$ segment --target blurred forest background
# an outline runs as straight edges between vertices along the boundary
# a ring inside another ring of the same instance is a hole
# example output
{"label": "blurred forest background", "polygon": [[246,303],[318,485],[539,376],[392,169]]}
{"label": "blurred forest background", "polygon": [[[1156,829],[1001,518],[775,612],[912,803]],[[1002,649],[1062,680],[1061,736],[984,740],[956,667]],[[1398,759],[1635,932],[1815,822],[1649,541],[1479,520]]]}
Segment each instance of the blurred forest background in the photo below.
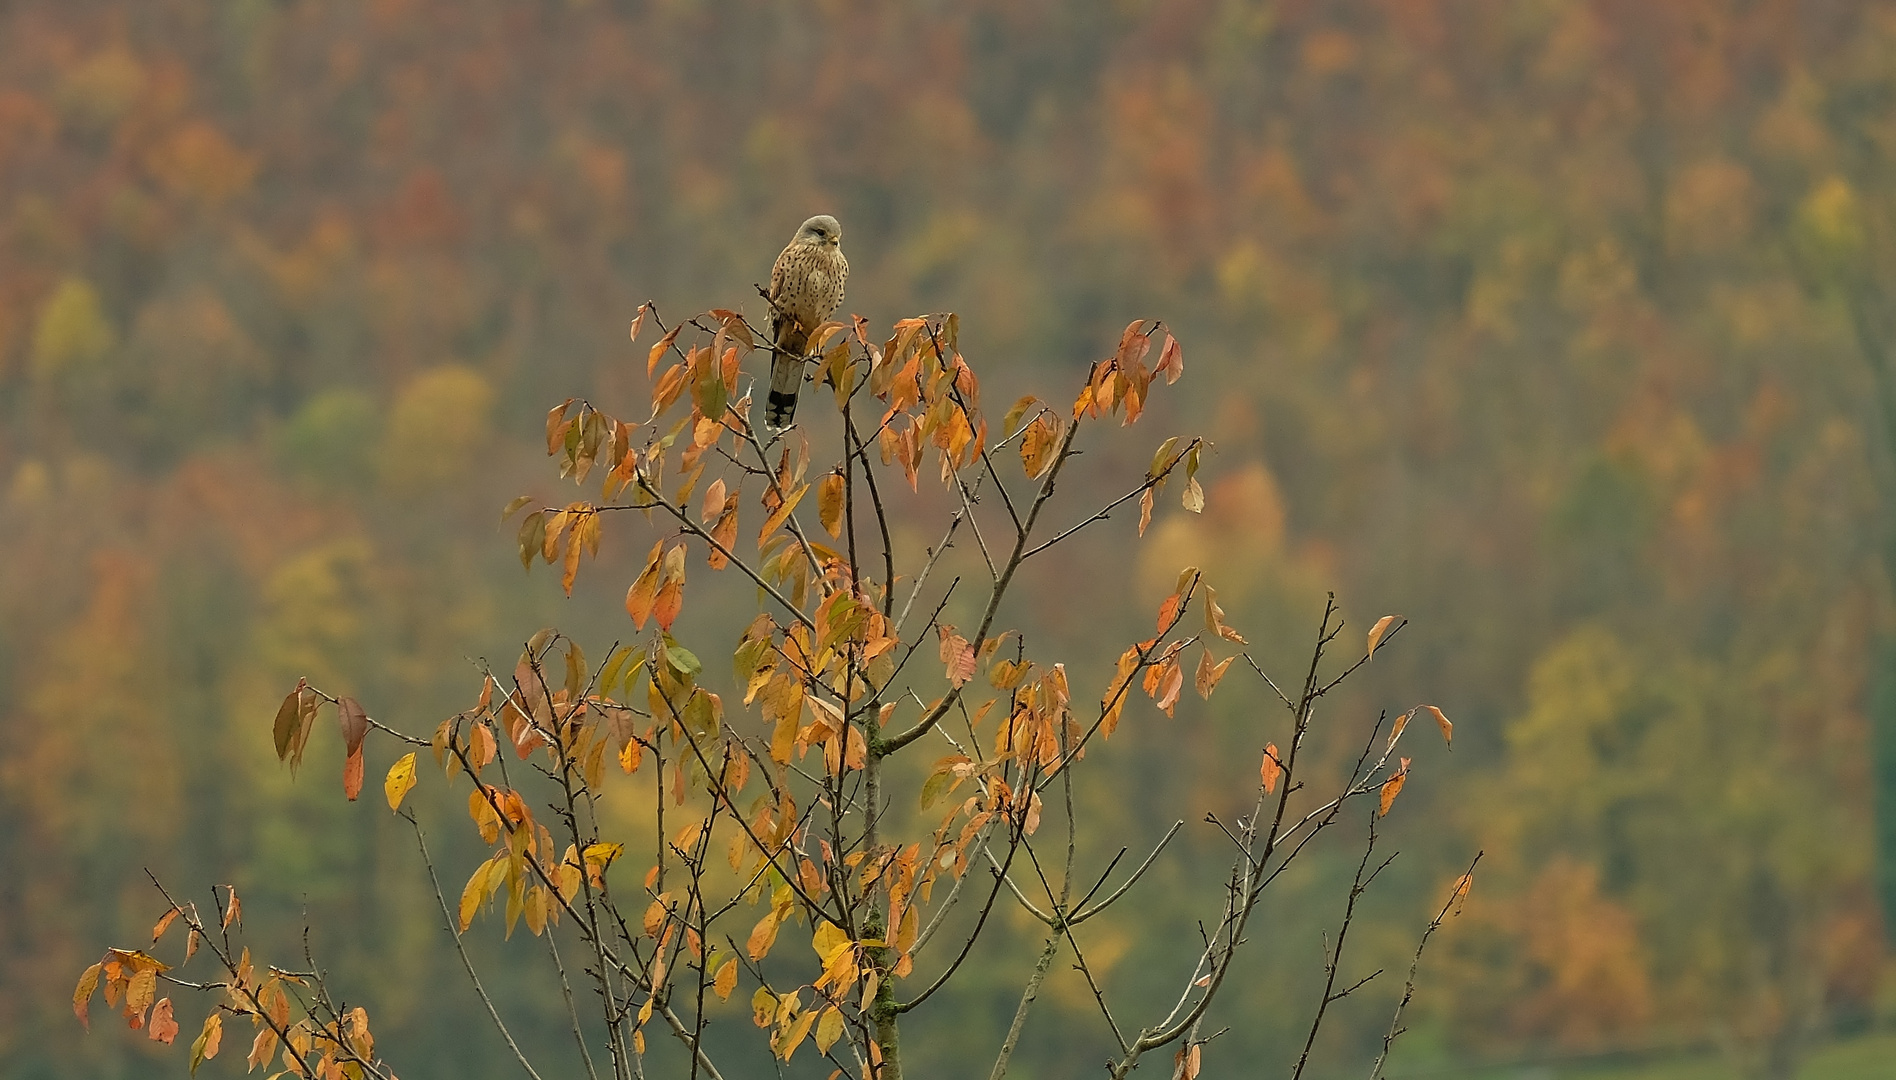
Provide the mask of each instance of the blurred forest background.
{"label": "blurred forest background", "polygon": [[[181,1075],[186,1062],[114,1027],[81,1033],[66,998],[104,944],[139,945],[162,907],[142,868],[181,890],[234,881],[257,938],[294,949],[306,909],[336,983],[362,999],[403,1076],[508,1077],[498,1040],[480,1024],[404,828],[373,798],[344,804],[327,757],[293,781],[272,757],[269,717],[298,675],[356,694],[376,715],[421,732],[472,697],[471,656],[509,657],[542,624],[604,642],[623,632],[626,542],[565,601],[551,574],[522,575],[496,511],[522,490],[554,497],[538,434],[546,408],[576,394],[636,413],[645,377],[624,328],[644,299],[669,317],[716,306],[762,308],[751,287],[806,215],[835,212],[853,268],[846,309],[876,320],[954,309],[992,398],[1069,392],[1133,317],[1164,317],[1185,345],[1189,370],[1160,423],[1213,438],[1205,515],[1163,511],[1141,543],[1127,522],[1036,587],[1085,591],[1034,616],[1074,656],[1114,656],[1183,563],[1204,563],[1234,624],[1293,658],[1333,588],[1359,631],[1387,610],[1414,620],[1336,713],[1439,702],[1459,735],[1404,794],[1397,878],[1372,900],[1361,963],[1404,970],[1417,931],[1474,848],[1488,850],[1469,908],[1433,943],[1396,1073],[1685,1049],[1758,1076],[1785,1076],[1821,1045],[1896,1021],[1896,980],[1883,929],[1896,901],[1896,457],[1896,4],[1810,0],[915,0],[0,0],[0,1073],[17,1079]],[[1295,879],[1206,1067],[1223,1076],[1271,1071],[1301,1038],[1346,852]],[[1203,815],[1191,772],[1233,746],[1254,761],[1267,701],[1235,695],[1188,718],[1141,720],[1151,753],[1101,757],[1122,786],[1112,846]],[[1000,964],[970,977],[906,1055],[926,1075],[966,1072],[959,1048],[1000,1035],[1020,984]],[[1054,982],[1015,1065],[1029,1077],[1091,1076],[1105,1039],[1078,976]],[[528,1044],[561,1054],[563,1011],[531,940],[509,952],[486,923],[468,938]],[[1148,924],[1190,930],[1164,885],[1091,939],[1094,964],[1131,988],[1165,956]],[[1328,1032],[1326,1067],[1362,1074],[1399,986],[1378,979]],[[1197,824],[1164,872],[1204,880],[1225,856]],[[428,777],[414,797],[440,822],[453,803]],[[444,838],[450,880],[478,856]]]}

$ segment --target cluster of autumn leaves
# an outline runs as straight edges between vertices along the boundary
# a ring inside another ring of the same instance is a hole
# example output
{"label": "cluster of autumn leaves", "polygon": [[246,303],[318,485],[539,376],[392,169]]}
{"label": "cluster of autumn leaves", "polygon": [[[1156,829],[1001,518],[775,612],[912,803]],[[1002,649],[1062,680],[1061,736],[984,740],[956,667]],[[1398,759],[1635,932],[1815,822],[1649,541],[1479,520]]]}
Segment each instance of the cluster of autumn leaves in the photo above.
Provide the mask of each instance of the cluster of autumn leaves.
{"label": "cluster of autumn leaves", "polygon": [[[818,376],[834,389],[843,424],[844,461],[809,482],[810,441],[794,432],[765,440],[751,428],[737,379],[756,338],[740,314],[717,310],[668,329],[650,352],[651,416],[632,424],[570,399],[547,414],[547,451],[576,482],[603,468],[602,501],[531,510],[517,534],[521,561],[560,562],[569,595],[583,554],[597,554],[604,515],[632,508],[662,514],[675,529],[654,543],[624,602],[641,642],[615,645],[596,668],[577,643],[545,630],[529,641],[507,688],[490,672],[473,708],[445,719],[425,741],[371,720],[359,702],[299,682],[279,708],[273,730],[279,759],[299,765],[322,705],[334,704],[344,744],[344,795],[355,800],[363,783],[363,742],[372,727],[432,752],[438,768],[472,780],[467,813],[490,853],[465,881],[453,922],[464,933],[483,907],[504,893],[507,934],[522,921],[537,936],[568,913],[607,968],[609,933],[626,949],[610,959],[642,996],[631,1030],[634,1053],[682,965],[721,1001],[734,993],[745,961],[758,978],[752,1016],[784,1060],[809,1038],[826,1055],[854,1022],[872,1065],[881,1053],[866,1021],[894,1007],[890,983],[912,974],[923,909],[942,873],[959,879],[999,828],[1011,848],[1040,826],[1042,788],[1117,728],[1135,684],[1169,716],[1185,685],[1187,648],[1203,642],[1192,685],[1208,699],[1237,657],[1216,658],[1213,644],[1245,645],[1196,568],[1187,568],[1158,611],[1155,635],[1122,652],[1095,715],[1076,717],[1065,664],[1039,665],[989,625],[1015,565],[1055,541],[1029,546],[1035,522],[1083,419],[1138,419],[1154,379],[1176,380],[1183,368],[1178,342],[1165,333],[1155,368],[1144,364],[1163,325],[1139,320],[1126,327],[1114,356],[1093,365],[1068,417],[1030,396],[1013,405],[992,448],[974,373],[956,350],[955,316],[903,320],[879,347],[861,319],[817,331]],[[886,516],[869,453],[916,487],[925,447],[937,449],[943,482],[967,496],[961,472],[978,465],[1005,501],[1018,541],[1005,573],[994,571],[990,608],[972,640],[935,614],[906,636],[896,610]],[[922,709],[915,735],[939,718],[983,669],[994,695],[967,713],[967,731],[982,741],[938,760],[918,792],[922,808],[949,803],[928,842],[872,843],[845,833],[837,803],[874,762],[913,740],[887,738],[900,706],[896,679],[931,636],[948,690]],[[704,664],[674,636],[693,539],[714,571],[736,566],[783,610],[758,614],[737,641],[732,675],[761,724],[761,738],[725,731],[725,697],[700,684]],[[609,870],[627,851],[576,812],[580,800],[602,796],[609,764],[631,776],[651,757],[660,773],[660,814],[703,790],[709,802],[671,835],[659,835],[640,888],[647,907],[635,924],[622,917]],[[289,1021],[281,971],[258,981],[247,954],[228,963],[227,997],[286,1043],[285,1067],[303,1077],[355,1075],[345,1053],[310,1064],[310,1049],[354,1046],[356,1019]],[[1142,483],[1106,510],[1139,498],[1141,533],[1166,479],[1182,470],[1186,510],[1204,506],[1196,476],[1203,440],[1170,438],[1157,451]],[[821,974],[790,991],[774,990],[758,965],[797,916],[808,916]],[[143,954],[114,951],[102,967],[110,1000],[123,995],[135,1028],[163,966]],[[544,751],[563,846],[504,770],[503,746],[524,762]],[[741,899],[765,906],[737,956],[715,946],[709,926]],[[755,559],[737,553],[740,488],[755,480],[763,490]],[[1037,495],[1017,508],[995,468],[992,454],[1011,442]],[[727,837],[729,904],[709,900],[709,846],[721,825]],[[394,812],[417,782],[415,750],[389,767],[383,789]],[[857,558],[856,529],[874,526],[882,534],[883,580],[878,583]],[[813,486],[826,543],[806,532],[793,513]],[[861,389],[884,403],[870,435],[855,424]],[[1204,633],[1174,637],[1194,598],[1204,615]],[[1280,767],[1274,746],[1265,751],[1260,783],[1271,792]],[[215,1010],[194,1063],[216,1052]],[[767,784],[744,810],[737,803],[754,776]],[[710,335],[710,344],[680,346],[686,326]],[[1383,788],[1383,813],[1402,786],[1399,773]],[[791,788],[799,775],[816,789],[800,801]],[[828,836],[814,816],[821,805],[832,810]],[[821,773],[804,772],[810,751],[820,751]],[[1370,653],[1390,622],[1371,631]]]}
{"label": "cluster of autumn leaves", "polygon": [[[224,990],[222,997],[206,1017],[190,1049],[190,1073],[220,1052],[225,1014],[249,1018],[256,1031],[246,1060],[249,1072],[268,1065],[281,1049],[281,1072],[317,1080],[360,1080],[379,1065],[366,1010],[359,1006],[345,1010],[329,1008],[327,1017],[294,996],[291,986],[308,987],[309,975],[271,967],[258,969],[247,947],[233,953],[229,936],[233,924],[241,925],[241,902],[233,886],[223,886],[216,926],[205,925],[194,904],[171,905],[152,929],[152,946],[156,946],[175,922],[182,920],[187,928],[184,961],[188,962],[207,942],[225,970],[227,979],[196,988]],[[150,1040],[170,1045],[181,1031],[169,996],[157,997],[158,982],[173,967],[142,950],[111,949],[83,973],[73,995],[73,1008],[81,1023],[89,1027],[89,1001],[102,985],[107,1006],[119,1006],[131,1030],[145,1029]]]}

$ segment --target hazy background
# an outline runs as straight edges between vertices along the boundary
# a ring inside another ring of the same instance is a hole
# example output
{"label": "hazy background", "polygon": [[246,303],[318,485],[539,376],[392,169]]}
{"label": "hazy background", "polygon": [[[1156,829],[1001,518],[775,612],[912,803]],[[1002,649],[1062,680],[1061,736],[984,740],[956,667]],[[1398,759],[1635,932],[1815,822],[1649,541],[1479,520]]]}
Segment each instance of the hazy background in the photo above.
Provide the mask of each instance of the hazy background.
{"label": "hazy background", "polygon": [[[651,0],[0,0],[0,1074],[19,1079],[182,1075],[183,1047],[161,1053],[99,1009],[86,1036],[68,1011],[72,982],[107,944],[140,945],[161,907],[142,868],[183,890],[235,881],[258,942],[289,950],[307,907],[326,966],[371,1014],[398,1073],[482,1080],[514,1072],[473,1006],[402,827],[375,798],[340,800],[326,731],[294,784],[270,752],[269,717],[299,674],[360,697],[378,717],[421,731],[472,699],[469,656],[504,656],[549,622],[603,642],[624,631],[625,542],[566,601],[551,574],[522,575],[496,510],[518,492],[556,493],[537,443],[545,408],[575,394],[635,416],[646,376],[625,324],[647,298],[668,315],[759,303],[751,289],[804,216],[836,213],[852,266],[846,309],[876,320],[954,309],[993,403],[1032,387],[1058,400],[1134,317],[1164,317],[1185,345],[1188,372],[1122,459],[1135,471],[1165,433],[1201,430],[1216,442],[1202,519],[1163,509],[1143,543],[1122,520],[1029,584],[1047,597],[1035,625],[1083,664],[1109,665],[1182,563],[1205,562],[1232,621],[1288,663],[1333,589],[1358,629],[1391,610],[1414,621],[1337,714],[1437,702],[1458,722],[1454,754],[1430,747],[1394,821],[1404,855],[1366,916],[1361,964],[1402,968],[1426,914],[1475,848],[1489,852],[1468,911],[1434,942],[1398,1071],[1701,1053],[1712,1075],[1780,1075],[1803,1054],[1896,1021],[1884,926],[1896,889],[1896,750],[1891,604],[1896,247],[1896,4],[1762,0],[980,0],[908,3]],[[1254,761],[1265,702],[1237,696],[1169,722],[1149,709],[1098,766],[1118,787],[1098,801],[1107,852],[1209,808],[1195,780],[1228,747]],[[1291,881],[1206,1061],[1213,1075],[1268,1075],[1295,1058],[1343,851]],[[917,1076],[970,1073],[962,1047],[1003,1032],[1024,968],[997,945],[938,1015],[906,1029]],[[1196,917],[1165,883],[1091,938],[1092,956],[1126,994],[1151,984]],[[1091,1077],[1108,1044],[1083,982],[1057,976],[1016,1062],[1021,1077]],[[468,936],[524,1037],[565,1070],[570,1047],[537,942]],[[1323,1075],[1362,1075],[1400,985],[1382,979],[1336,1014]],[[478,858],[432,772],[419,791],[453,888]],[[1220,842],[1192,826],[1166,878],[1215,882]],[[235,1075],[246,1041],[234,1031],[210,1074]]]}

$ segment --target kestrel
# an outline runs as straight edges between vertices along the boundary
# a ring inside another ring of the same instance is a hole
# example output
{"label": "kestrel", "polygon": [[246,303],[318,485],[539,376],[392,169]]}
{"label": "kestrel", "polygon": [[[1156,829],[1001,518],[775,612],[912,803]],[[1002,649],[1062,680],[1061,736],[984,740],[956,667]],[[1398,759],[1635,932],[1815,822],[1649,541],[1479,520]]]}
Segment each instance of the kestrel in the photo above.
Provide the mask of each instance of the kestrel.
{"label": "kestrel", "polygon": [[848,264],[840,249],[841,226],[833,216],[817,215],[805,221],[775,261],[770,282],[770,331],[775,346],[765,420],[772,429],[786,428],[793,418],[811,333],[830,317],[843,300]]}

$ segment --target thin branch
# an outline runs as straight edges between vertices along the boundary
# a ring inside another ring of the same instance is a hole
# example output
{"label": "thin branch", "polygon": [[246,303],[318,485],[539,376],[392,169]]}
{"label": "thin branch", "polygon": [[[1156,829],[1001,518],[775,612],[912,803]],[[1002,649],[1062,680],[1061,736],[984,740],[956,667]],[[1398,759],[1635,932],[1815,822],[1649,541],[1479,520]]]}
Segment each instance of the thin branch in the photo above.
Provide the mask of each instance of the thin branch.
{"label": "thin branch", "polygon": [[452,915],[446,903],[430,856],[427,851],[421,827],[412,812],[404,810],[400,815],[409,822],[414,829],[418,844],[449,933],[453,939],[456,950],[475,990],[499,1032],[522,1067],[533,1080],[541,1080],[540,1076],[522,1052],[504,1024],[490,998],[484,989],[463,946]]}
{"label": "thin branch", "polygon": [[1472,874],[1485,852],[1479,850],[1462,877],[1458,878],[1443,906],[1424,930],[1413,958],[1403,993],[1394,1011],[1389,1028],[1382,1041],[1382,1048],[1372,1066],[1368,1080],[1377,1080],[1396,1040],[1407,1029],[1401,1028],[1401,1015],[1414,996],[1416,976],[1423,953],[1430,938],[1440,927],[1450,912],[1465,895],[1465,883],[1472,883]]}
{"label": "thin branch", "polygon": [[1183,826],[1184,821],[1180,818],[1158,843],[1149,855],[1128,879],[1116,890],[1096,905],[1075,912],[1069,921],[1074,924],[1082,923],[1112,905],[1137,883],[1167,845]]}
{"label": "thin branch", "polygon": [[1354,990],[1355,986],[1340,993],[1333,993],[1348,933],[1352,923],[1356,902],[1368,885],[1365,873],[1376,844],[1376,815],[1372,810],[1364,851],[1353,879],[1334,948],[1328,952],[1323,991],[1301,1054],[1292,1076],[1292,1080],[1300,1080],[1329,1005]]}

